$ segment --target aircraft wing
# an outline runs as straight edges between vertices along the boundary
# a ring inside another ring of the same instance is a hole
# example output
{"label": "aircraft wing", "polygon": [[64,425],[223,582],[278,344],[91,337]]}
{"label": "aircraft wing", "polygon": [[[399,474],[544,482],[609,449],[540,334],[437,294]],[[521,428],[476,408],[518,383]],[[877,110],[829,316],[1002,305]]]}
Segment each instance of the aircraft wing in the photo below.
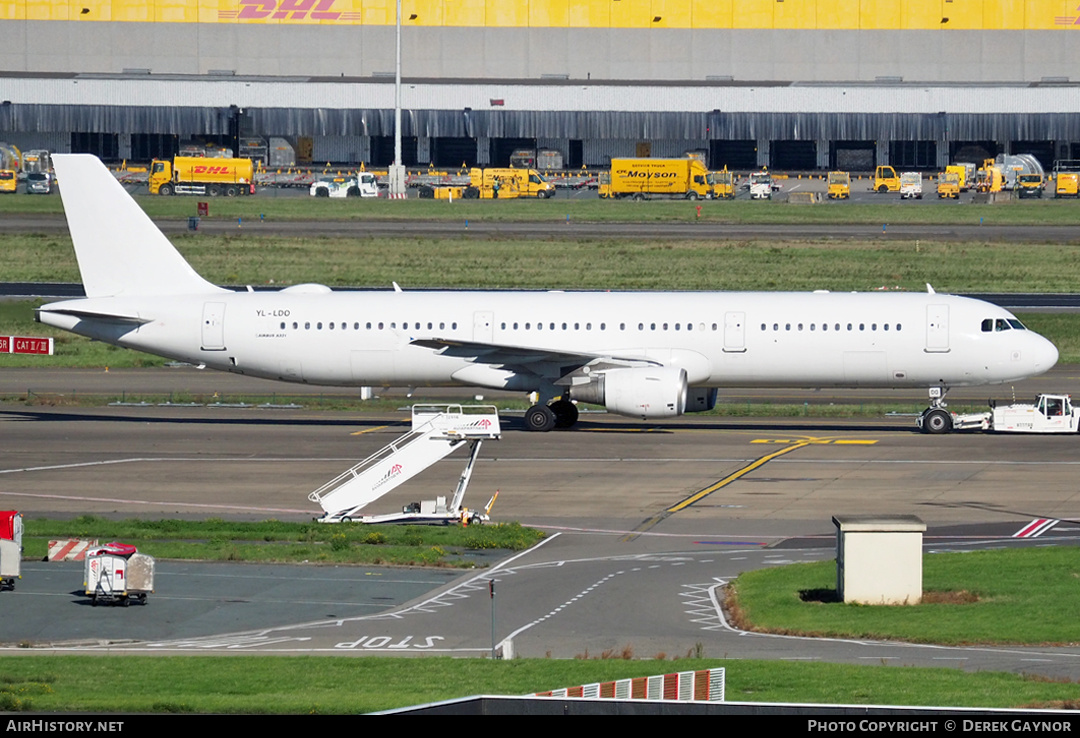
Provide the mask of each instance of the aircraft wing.
{"label": "aircraft wing", "polygon": [[659,362],[639,356],[629,355],[625,356],[582,352],[572,352],[541,348],[439,338],[414,339],[411,344],[439,351],[443,355],[466,359],[479,364],[501,365],[509,368],[516,367],[540,374],[550,374],[541,368],[545,365],[559,367],[556,376],[568,378],[586,367],[591,371],[601,371],[613,368],[648,366],[660,366]]}

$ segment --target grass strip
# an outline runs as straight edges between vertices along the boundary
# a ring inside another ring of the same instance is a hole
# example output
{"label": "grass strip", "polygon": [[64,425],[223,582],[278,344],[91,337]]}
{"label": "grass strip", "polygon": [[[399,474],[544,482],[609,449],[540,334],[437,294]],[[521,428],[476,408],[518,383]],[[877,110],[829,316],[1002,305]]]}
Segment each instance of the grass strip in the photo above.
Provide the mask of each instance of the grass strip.
{"label": "grass strip", "polygon": [[754,571],[738,576],[729,589],[727,605],[739,627],[764,632],[820,636],[885,639],[953,645],[978,644],[1059,644],[1080,642],[1080,589],[1076,588],[1080,570],[1076,547],[1065,546],[930,554],[923,557],[924,603],[914,606],[867,606],[835,602],[836,562],[797,564]]}
{"label": "grass strip", "polygon": [[[396,280],[403,288],[666,290],[806,290],[867,291],[886,289],[925,291],[928,281],[941,293],[990,292],[1075,292],[1074,276],[1080,268],[1080,245],[913,241],[907,242],[722,239],[663,241],[637,239],[505,240],[494,238],[355,238],[267,236],[250,229],[231,235],[192,234],[173,237],[173,242],[198,272],[216,284],[286,285],[313,282],[335,287],[364,286],[387,288]],[[76,258],[67,235],[3,234],[0,238],[0,273],[5,281],[79,282]]]}
{"label": "grass strip", "polygon": [[[0,656],[0,711],[140,713],[357,714],[480,694],[524,695],[566,686],[721,666],[725,667],[728,701],[964,706],[969,707],[1076,707],[1080,698],[1080,685],[996,672],[966,673],[961,670],[687,658],[675,661],[590,659],[524,659],[505,661],[435,657],[422,659],[241,656],[33,656]],[[633,654],[627,646],[618,655]]]}
{"label": "grass strip", "polygon": [[527,549],[544,537],[542,532],[513,523],[476,526],[425,526],[299,523],[277,521],[239,522],[212,518],[200,521],[127,519],[114,521],[91,514],[68,520],[33,518],[24,522],[24,556],[31,559],[45,559],[49,540],[69,538],[96,539],[103,543],[118,540],[136,545],[141,552],[160,558],[191,560],[382,565],[414,565],[471,568],[478,564],[468,557],[469,552],[497,549],[515,551]]}

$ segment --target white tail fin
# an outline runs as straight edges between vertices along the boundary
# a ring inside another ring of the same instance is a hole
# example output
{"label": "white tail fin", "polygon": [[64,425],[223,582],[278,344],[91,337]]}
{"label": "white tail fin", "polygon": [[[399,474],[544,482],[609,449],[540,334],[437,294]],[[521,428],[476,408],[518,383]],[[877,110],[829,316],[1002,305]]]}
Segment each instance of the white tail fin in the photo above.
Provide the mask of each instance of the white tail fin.
{"label": "white tail fin", "polygon": [[146,295],[174,295],[225,292],[199,276],[96,156],[80,154],[55,154],[53,158],[64,207],[87,297]]}

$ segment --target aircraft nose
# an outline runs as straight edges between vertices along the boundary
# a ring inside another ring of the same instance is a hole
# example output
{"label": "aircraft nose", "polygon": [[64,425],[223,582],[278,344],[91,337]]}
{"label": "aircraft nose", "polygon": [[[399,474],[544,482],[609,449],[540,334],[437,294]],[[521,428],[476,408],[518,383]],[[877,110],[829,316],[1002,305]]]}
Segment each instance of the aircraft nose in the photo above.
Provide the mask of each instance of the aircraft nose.
{"label": "aircraft nose", "polygon": [[1031,350],[1029,356],[1032,361],[1035,372],[1040,373],[1046,372],[1056,364],[1059,358],[1059,352],[1056,346],[1050,341],[1044,337],[1039,336],[1035,346]]}

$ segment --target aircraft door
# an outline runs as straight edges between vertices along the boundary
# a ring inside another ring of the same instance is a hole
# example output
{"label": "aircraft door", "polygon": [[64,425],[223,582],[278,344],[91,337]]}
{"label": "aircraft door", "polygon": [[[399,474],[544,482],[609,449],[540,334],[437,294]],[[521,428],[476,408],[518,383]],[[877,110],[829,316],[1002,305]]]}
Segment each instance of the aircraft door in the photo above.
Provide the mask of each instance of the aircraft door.
{"label": "aircraft door", "polygon": [[926,338],[925,351],[929,353],[944,353],[950,351],[949,328],[949,306],[944,304],[928,305],[926,315]]}
{"label": "aircraft door", "polygon": [[476,311],[474,317],[473,340],[478,342],[489,343],[493,342],[493,330],[494,320],[492,311]]}
{"label": "aircraft door", "polygon": [[225,351],[224,334],[224,326],[223,322],[226,304],[222,302],[208,302],[204,304],[202,319],[201,345],[203,350],[218,351]]}
{"label": "aircraft door", "polygon": [[746,351],[745,342],[745,313],[741,312],[726,312],[725,317],[724,344],[724,352],[729,353],[741,353]]}

